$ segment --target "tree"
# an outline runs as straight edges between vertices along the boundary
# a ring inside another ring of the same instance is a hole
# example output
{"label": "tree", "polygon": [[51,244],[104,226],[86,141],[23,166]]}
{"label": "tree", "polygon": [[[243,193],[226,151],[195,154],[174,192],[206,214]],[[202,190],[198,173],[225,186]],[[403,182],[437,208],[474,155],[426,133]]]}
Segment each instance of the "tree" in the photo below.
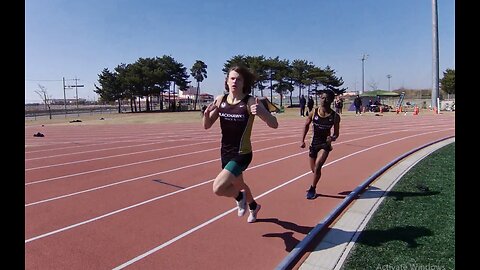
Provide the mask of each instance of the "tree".
{"label": "tree", "polygon": [[292,73],[291,74],[294,84],[298,86],[299,88],[299,93],[298,95],[299,99],[302,94],[302,89],[306,82],[308,72],[314,67],[312,63],[307,61],[308,60],[294,59],[291,65],[291,69]]}
{"label": "tree", "polygon": [[441,88],[442,91],[447,94],[455,94],[455,70],[450,69],[446,69],[445,73],[444,71],[443,74],[443,78],[440,80]]}
{"label": "tree", "polygon": [[196,60],[196,61],[190,70],[191,71],[191,75],[197,82],[197,86],[195,98],[194,103],[194,110],[196,110],[196,106],[198,101],[198,97],[200,93],[200,82],[202,82],[206,77],[207,79],[207,66],[204,62],[200,60]]}
{"label": "tree", "polygon": [[308,95],[315,95],[315,100],[317,100],[317,96],[319,91],[319,86],[322,85],[327,84],[327,75],[325,71],[319,67],[314,66],[308,70],[306,77],[309,89],[308,91]]}
{"label": "tree", "polygon": [[342,77],[338,77],[335,75],[336,71],[330,68],[332,67],[328,66],[328,64],[324,70],[324,71],[326,75],[324,82],[323,80],[323,85],[324,85],[326,89],[333,91],[336,95],[339,95],[343,94],[346,90],[346,88],[340,88],[344,83],[344,82]]}
{"label": "tree", "polygon": [[246,56],[242,55],[235,55],[225,63],[223,68],[222,69],[222,70],[226,76],[230,68],[236,65],[242,66],[249,67],[249,66],[246,59],[247,59]]}
{"label": "tree", "polygon": [[41,89],[34,92],[37,93],[40,97],[44,103],[45,104],[45,108],[48,109],[49,115],[49,119],[52,119],[52,115],[51,110],[49,99],[47,95],[47,91],[45,87],[39,84],[38,87]]}
{"label": "tree", "polygon": [[[169,87],[168,94],[169,92],[169,106],[174,105],[174,107],[176,103],[175,96],[175,85],[179,86],[180,90],[184,90],[187,89],[187,85],[191,82],[187,80],[189,76],[186,69],[182,63],[177,62],[174,58],[170,56],[165,55],[158,59],[161,67],[165,72],[168,82],[173,83],[173,103],[170,102],[170,95],[172,92]],[[173,110],[175,108],[169,108]]]}
{"label": "tree", "polygon": [[266,81],[268,81],[270,85],[268,88],[270,89],[270,99],[273,103],[273,92],[274,88],[273,85],[273,81],[275,80],[277,73],[281,70],[282,66],[283,66],[287,65],[281,61],[278,56],[274,58],[270,58],[266,59],[264,63],[265,67]]}
{"label": "tree", "polygon": [[256,88],[260,90],[260,96],[264,96],[263,91],[266,87],[262,84],[267,80],[267,74],[266,70],[267,68],[265,56],[261,55],[262,56],[248,56],[244,59],[246,59],[247,66],[255,75],[255,82],[253,86],[253,93],[255,97],[256,95],[254,89]]}
{"label": "tree", "polygon": [[121,113],[121,107],[120,107],[122,95],[120,84],[120,82],[116,73],[112,72],[107,68],[104,68],[101,74],[98,74],[98,80],[100,87],[94,84],[95,88],[94,92],[98,94],[102,100],[109,102],[113,101],[118,100],[119,105],[118,112]]}
{"label": "tree", "polygon": [[[145,103],[146,111],[151,111],[152,109],[151,98],[156,92],[158,88],[157,85],[163,84],[168,80],[167,77],[168,73],[167,68],[164,68],[158,58],[140,58],[134,63],[135,69],[135,74],[138,80],[139,85],[136,88],[138,94],[140,98],[145,97]],[[174,62],[173,58],[169,58],[168,62],[169,61]]]}

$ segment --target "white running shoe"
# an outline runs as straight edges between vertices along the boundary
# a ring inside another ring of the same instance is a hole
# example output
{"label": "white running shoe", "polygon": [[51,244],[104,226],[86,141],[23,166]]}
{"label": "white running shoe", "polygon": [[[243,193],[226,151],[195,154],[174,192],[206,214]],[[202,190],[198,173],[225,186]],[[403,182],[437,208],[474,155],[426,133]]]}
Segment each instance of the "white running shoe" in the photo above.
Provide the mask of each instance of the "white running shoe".
{"label": "white running shoe", "polygon": [[247,220],[248,223],[252,223],[256,221],[257,217],[257,213],[258,213],[261,207],[261,205],[257,203],[257,207],[253,210],[248,209],[250,213]]}
{"label": "white running shoe", "polygon": [[244,191],[242,191],[242,199],[240,201],[236,201],[238,209],[238,216],[243,216],[245,214],[246,210],[246,195]]}

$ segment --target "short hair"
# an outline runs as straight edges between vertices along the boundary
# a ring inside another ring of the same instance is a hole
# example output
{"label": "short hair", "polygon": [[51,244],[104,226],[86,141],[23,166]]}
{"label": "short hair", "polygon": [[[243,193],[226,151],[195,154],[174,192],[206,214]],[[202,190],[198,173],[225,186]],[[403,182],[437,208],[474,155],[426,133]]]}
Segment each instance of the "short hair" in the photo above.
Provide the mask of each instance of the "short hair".
{"label": "short hair", "polygon": [[226,75],[225,82],[225,90],[229,92],[229,88],[227,83],[229,74],[232,70],[240,74],[244,80],[243,85],[243,93],[248,94],[250,94],[252,90],[254,84],[256,80],[256,75],[248,68],[244,66],[236,65],[231,67],[228,71]]}
{"label": "short hair", "polygon": [[325,90],[320,91],[320,93],[322,93],[326,94],[328,99],[333,102],[333,101],[335,98],[335,94],[332,90],[328,89]]}

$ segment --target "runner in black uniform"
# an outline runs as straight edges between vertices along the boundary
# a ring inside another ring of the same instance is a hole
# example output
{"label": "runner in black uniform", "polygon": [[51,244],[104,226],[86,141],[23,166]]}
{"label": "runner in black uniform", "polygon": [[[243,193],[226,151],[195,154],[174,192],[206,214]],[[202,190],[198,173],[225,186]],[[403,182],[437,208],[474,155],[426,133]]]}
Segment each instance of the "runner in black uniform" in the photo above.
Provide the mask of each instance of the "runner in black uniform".
{"label": "runner in black uniform", "polygon": [[225,88],[228,92],[228,94],[217,96],[214,102],[208,105],[205,111],[203,119],[203,125],[205,129],[209,129],[220,116],[220,126],[222,131],[221,150],[222,171],[218,175],[214,181],[213,186],[213,190],[215,194],[221,196],[232,197],[236,199],[238,210],[238,216],[243,216],[245,213],[247,202],[249,207],[249,216],[247,220],[250,223],[256,221],[256,217],[261,206],[255,201],[248,185],[244,182],[243,175],[243,171],[246,170],[252,159],[252,148],[250,139],[255,115],[259,116],[269,127],[274,128],[278,127],[277,119],[270,113],[258,99],[249,95],[256,78],[247,68],[235,66],[228,71],[225,83]]}
{"label": "runner in black uniform", "polygon": [[[229,165],[233,171],[233,169],[240,169],[242,172],[248,166],[252,158],[252,149],[250,139],[254,117],[248,112],[247,105],[248,101],[251,96],[247,95],[239,102],[236,104],[229,104],[227,101],[228,94],[225,94],[221,102],[218,110],[220,119],[220,124],[222,132],[221,148],[222,170],[231,161],[230,165],[236,163],[239,166]],[[233,172],[231,173],[238,174],[237,172]]]}
{"label": "runner in black uniform", "polygon": [[[321,175],[321,170],[329,154],[332,149],[331,142],[337,140],[339,133],[340,115],[331,109],[331,103],[333,102],[335,94],[331,91],[325,91],[320,96],[320,106],[318,107],[309,114],[306,120],[301,143],[301,148],[305,148],[305,139],[311,123],[313,123],[313,135],[309,149],[310,165],[313,175],[313,183],[307,191],[306,199],[314,199],[316,196],[316,186],[320,179]],[[333,126],[333,136],[331,136],[331,130]]]}

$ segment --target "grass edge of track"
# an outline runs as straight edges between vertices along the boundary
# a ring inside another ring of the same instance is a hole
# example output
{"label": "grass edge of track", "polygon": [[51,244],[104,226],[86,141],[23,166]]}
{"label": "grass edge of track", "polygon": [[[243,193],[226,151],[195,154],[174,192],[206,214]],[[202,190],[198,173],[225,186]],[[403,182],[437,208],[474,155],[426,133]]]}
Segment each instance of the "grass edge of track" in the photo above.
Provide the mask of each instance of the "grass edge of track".
{"label": "grass edge of track", "polygon": [[354,269],[455,269],[455,142],[437,150],[416,164],[411,170],[407,172],[388,194],[363,231],[360,235],[342,267],[343,270]]}

